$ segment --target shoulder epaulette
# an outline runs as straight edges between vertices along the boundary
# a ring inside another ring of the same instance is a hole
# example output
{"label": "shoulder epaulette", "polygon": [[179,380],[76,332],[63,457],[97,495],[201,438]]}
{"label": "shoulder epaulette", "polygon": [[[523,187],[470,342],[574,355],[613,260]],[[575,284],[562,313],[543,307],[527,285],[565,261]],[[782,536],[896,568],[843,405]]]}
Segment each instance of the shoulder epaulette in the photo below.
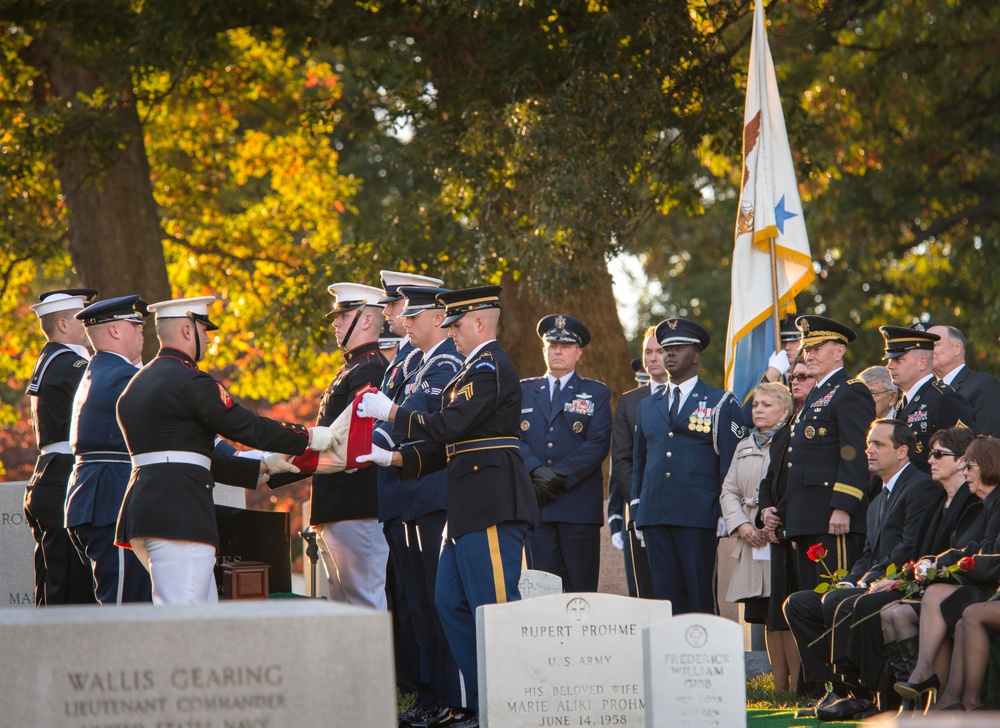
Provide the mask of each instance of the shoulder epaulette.
{"label": "shoulder epaulette", "polygon": [[936,379],[932,381],[932,386],[940,392],[943,393],[947,393],[955,391],[952,387],[941,380]]}
{"label": "shoulder epaulette", "polygon": [[580,377],[580,381],[584,382],[602,385],[603,386],[609,386],[605,382],[592,378],[584,377]]}
{"label": "shoulder epaulette", "polygon": [[521,384],[527,383],[536,382],[545,378],[543,377],[527,377],[520,380]]}
{"label": "shoulder epaulette", "polygon": [[862,379],[858,378],[852,378],[854,379],[849,379],[847,383],[849,385],[855,385],[859,384],[863,385],[867,387],[867,384]]}

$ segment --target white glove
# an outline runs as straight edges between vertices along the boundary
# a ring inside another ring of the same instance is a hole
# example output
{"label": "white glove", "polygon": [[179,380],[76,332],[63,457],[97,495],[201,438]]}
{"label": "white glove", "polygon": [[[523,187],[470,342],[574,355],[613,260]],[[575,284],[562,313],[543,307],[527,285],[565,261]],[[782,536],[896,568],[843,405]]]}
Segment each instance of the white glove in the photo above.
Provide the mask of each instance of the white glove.
{"label": "white glove", "polygon": [[372,453],[365,455],[361,455],[356,458],[357,462],[372,462],[377,465],[387,467],[392,465],[392,452],[372,444]]}
{"label": "white glove", "polygon": [[289,461],[292,456],[279,453],[268,453],[262,458],[269,474],[282,473],[282,472],[299,473],[300,469]]}
{"label": "white glove", "polygon": [[776,369],[782,375],[786,374],[790,368],[790,364],[787,353],[784,349],[777,351],[770,356],[768,362],[768,367]]}
{"label": "white glove", "polygon": [[634,531],[637,540],[642,548],[645,548],[644,537],[640,528],[636,527]]}
{"label": "white glove", "polygon": [[618,532],[611,535],[611,542],[615,549],[622,551],[624,550],[624,541],[623,537],[622,532]]}
{"label": "white glove", "polygon": [[367,393],[363,395],[362,401],[358,407],[357,412],[357,416],[383,420],[387,420],[394,403],[383,392],[376,392],[374,393]]}
{"label": "white glove", "polygon": [[720,516],[717,522],[717,537],[720,538],[728,536],[728,530],[726,526],[725,519]]}
{"label": "white glove", "polygon": [[314,450],[320,452],[334,449],[342,444],[337,436],[336,432],[330,427],[317,426],[310,428],[310,438],[309,447]]}
{"label": "white glove", "polygon": [[270,477],[269,473],[263,473],[258,476],[257,485],[258,487],[268,482]]}

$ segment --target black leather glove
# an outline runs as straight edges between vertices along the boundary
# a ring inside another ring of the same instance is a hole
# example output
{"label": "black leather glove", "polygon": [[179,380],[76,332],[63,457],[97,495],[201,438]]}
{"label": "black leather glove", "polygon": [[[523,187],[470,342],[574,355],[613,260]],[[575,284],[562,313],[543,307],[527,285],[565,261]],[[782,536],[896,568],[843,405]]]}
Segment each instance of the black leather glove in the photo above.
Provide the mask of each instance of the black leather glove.
{"label": "black leather glove", "polygon": [[548,466],[540,466],[532,471],[531,475],[535,488],[536,496],[539,506],[543,506],[554,501],[560,492],[565,491],[565,482],[563,476],[559,474],[552,468]]}

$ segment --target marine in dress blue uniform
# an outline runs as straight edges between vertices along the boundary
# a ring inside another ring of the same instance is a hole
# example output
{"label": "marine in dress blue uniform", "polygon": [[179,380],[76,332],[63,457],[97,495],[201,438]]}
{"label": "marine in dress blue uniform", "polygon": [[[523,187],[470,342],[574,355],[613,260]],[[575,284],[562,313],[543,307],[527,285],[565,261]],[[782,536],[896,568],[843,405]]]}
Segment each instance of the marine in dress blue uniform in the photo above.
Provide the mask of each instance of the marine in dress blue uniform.
{"label": "marine in dress blue uniform", "polygon": [[[421,659],[425,640],[422,633],[423,612],[429,613],[429,608],[414,599],[425,590],[408,564],[405,529],[402,518],[402,503],[399,476],[393,467],[377,467],[377,490],[378,516],[389,551],[386,579],[388,604],[394,624],[397,683],[404,694],[416,693],[416,711],[425,711],[434,705],[430,687],[431,675],[425,660]],[[391,337],[395,339],[394,353],[382,380],[380,390],[396,402],[402,402],[406,389],[416,375],[423,353],[410,342],[399,316],[405,302],[400,287],[406,285],[435,287],[443,283],[440,279],[397,271],[381,270],[380,279],[384,294],[378,301],[386,318],[382,335],[379,340],[382,351],[386,352],[384,345]],[[391,426],[381,427],[376,426],[373,443],[390,451],[394,444],[390,432]],[[401,720],[407,720],[416,714],[412,712]]]}
{"label": "marine in dress blue uniform", "polygon": [[[385,589],[388,546],[378,522],[377,468],[363,468],[351,473],[316,474],[312,481],[310,522],[317,530],[321,556],[328,575],[328,592],[330,600],[387,610]],[[384,293],[378,288],[351,283],[336,283],[327,288],[336,299],[332,309],[327,315],[331,319],[339,343],[344,353],[344,363],[324,393],[320,403],[317,424],[328,427],[352,403],[358,392],[366,387],[380,387],[388,364],[380,352],[378,341],[383,321],[378,302]]]}
{"label": "marine in dress blue uniform", "polygon": [[705,384],[696,376],[701,353],[711,340],[703,326],[687,319],[673,318],[659,323],[655,334],[665,352],[665,361],[670,380],[666,394],[644,399],[639,405],[633,464],[633,483],[631,509],[636,528],[643,531],[652,579],[653,598],[671,600],[674,613],[716,612],[713,587],[721,486],[744,430],[739,404],[732,393]]}
{"label": "marine in dress blue uniform", "polygon": [[[465,681],[468,706],[478,711],[478,688],[475,615],[477,606],[520,599],[518,586],[525,535],[539,517],[533,485],[518,451],[521,393],[517,371],[495,338],[500,306],[498,285],[442,293],[437,299],[447,306],[443,327],[451,327],[458,351],[467,357],[463,367],[442,393],[442,409],[431,414],[395,407],[383,394],[366,394],[359,415],[393,420],[393,434],[427,443],[416,451],[428,470],[447,466],[447,535],[439,561],[435,597],[445,634]],[[477,718],[454,725],[478,726]]]}
{"label": "marine in dress blue uniform", "polygon": [[35,540],[34,563],[35,589],[35,606],[94,603],[90,564],[82,561],[66,530],[64,509],[67,485],[74,463],[69,441],[72,402],[90,356],[83,325],[73,316],[98,294],[94,289],[65,289],[41,294],[38,303],[32,306],[47,341],[39,355],[26,391],[31,403],[31,420],[39,455],[24,495],[24,513]]}
{"label": "marine in dress blue uniform", "polygon": [[[156,315],[157,334],[162,345],[156,357],[133,377],[118,400],[117,415],[132,461],[132,471],[116,527],[116,544],[134,549],[152,577],[154,604],[217,601],[214,579],[215,554],[220,542],[212,493],[215,483],[211,467],[217,434],[253,448],[301,455],[310,444],[321,451],[329,448],[334,437],[329,428],[311,428],[257,416],[234,401],[222,384],[197,367],[209,342],[207,332],[218,328],[208,317],[207,307],[214,297],[200,297],[162,302],[148,306]],[[246,467],[256,471],[261,463],[247,458],[233,458],[246,461]]]}
{"label": "marine in dress blue uniform", "polygon": [[934,345],[941,338],[938,334],[918,329],[894,326],[881,326],[880,330],[884,340],[886,365],[894,383],[900,392],[894,414],[911,428],[917,440],[910,460],[916,467],[926,473],[930,472],[927,457],[929,438],[939,429],[961,426],[976,430],[975,413],[970,403],[950,386],[936,379],[933,370],[933,357]]}
{"label": "marine in dress blue uniform", "polygon": [[582,321],[563,314],[554,314],[541,318],[535,330],[542,341],[547,371],[544,377],[521,380],[522,400],[520,431],[520,451],[535,486],[536,497],[541,508],[540,521],[527,542],[528,567],[561,576],[565,592],[597,592],[600,561],[600,528],[603,522],[603,474],[601,466],[609,451],[611,434],[610,390],[604,383],[579,376],[574,369],[591,337],[589,330]]}
{"label": "marine in dress blue uniform", "polygon": [[148,314],[147,303],[136,294],[97,302],[78,312],[75,317],[82,321],[96,352],[88,365],[74,400],[70,439],[75,461],[66,496],[66,526],[80,554],[92,567],[94,591],[97,601],[103,605],[152,601],[150,576],[132,550],[115,545],[115,527],[131,472],[131,460],[116,415],[117,400],[138,370],[134,363],[142,353],[144,317]]}
{"label": "marine in dress blue uniform", "polygon": [[[817,381],[789,428],[788,445],[779,452],[772,444],[771,459],[762,492],[784,493],[783,521],[776,531],[780,537],[796,542],[794,557],[799,589],[813,589],[825,571],[806,556],[808,547],[821,542],[828,553],[827,564],[831,570],[850,569],[861,553],[866,529],[865,519],[868,503],[869,472],[865,453],[867,432],[875,414],[874,400],[864,381],[849,379],[843,368],[843,359],[848,343],[856,338],[854,331],[839,322],[820,316],[807,315],[798,317],[797,325],[802,334],[802,347],[808,371]],[[761,504],[761,512],[776,507],[766,501]]]}

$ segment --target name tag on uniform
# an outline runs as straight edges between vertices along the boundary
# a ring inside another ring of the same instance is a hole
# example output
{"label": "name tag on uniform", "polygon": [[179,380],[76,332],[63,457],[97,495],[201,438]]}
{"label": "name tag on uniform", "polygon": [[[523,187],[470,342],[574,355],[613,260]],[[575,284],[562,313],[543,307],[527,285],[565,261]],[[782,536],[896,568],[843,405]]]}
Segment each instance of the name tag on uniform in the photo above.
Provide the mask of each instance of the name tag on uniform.
{"label": "name tag on uniform", "polygon": [[521,413],[524,414],[532,413],[533,412],[533,408],[522,408]]}

